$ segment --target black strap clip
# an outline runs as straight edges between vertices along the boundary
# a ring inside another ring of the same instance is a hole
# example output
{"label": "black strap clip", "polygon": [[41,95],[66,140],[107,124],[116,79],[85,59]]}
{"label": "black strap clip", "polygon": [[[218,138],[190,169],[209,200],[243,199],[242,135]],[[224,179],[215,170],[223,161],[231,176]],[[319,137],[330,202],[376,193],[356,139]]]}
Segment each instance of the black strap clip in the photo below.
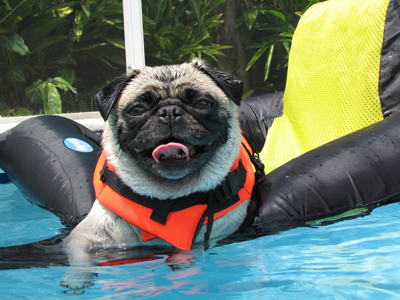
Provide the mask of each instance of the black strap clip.
{"label": "black strap clip", "polygon": [[264,165],[259,158],[258,153],[251,154],[250,152],[242,142],[242,145],[246,151],[255,169],[255,180],[256,182],[260,179],[265,176],[265,167]]}
{"label": "black strap clip", "polygon": [[106,183],[106,170],[108,169],[107,165],[107,161],[105,162],[103,167],[99,173],[100,173],[100,180],[104,183]]}
{"label": "black strap clip", "polygon": [[172,200],[156,200],[155,203],[150,219],[163,225],[165,225],[169,214],[171,211],[172,207],[176,201]]}

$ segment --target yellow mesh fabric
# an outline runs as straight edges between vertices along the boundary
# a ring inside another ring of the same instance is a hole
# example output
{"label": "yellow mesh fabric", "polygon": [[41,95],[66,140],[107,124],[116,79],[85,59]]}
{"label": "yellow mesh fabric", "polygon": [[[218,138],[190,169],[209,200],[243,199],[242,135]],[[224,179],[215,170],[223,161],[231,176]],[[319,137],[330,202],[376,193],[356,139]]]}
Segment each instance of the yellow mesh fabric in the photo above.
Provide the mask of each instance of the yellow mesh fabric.
{"label": "yellow mesh fabric", "polygon": [[296,157],[323,144],[383,119],[378,88],[381,52],[386,13],[389,0],[332,0],[312,6],[301,19],[294,35],[289,61],[287,82],[283,99],[284,111],[283,116],[276,119],[268,132],[266,142],[260,156],[268,172]]}

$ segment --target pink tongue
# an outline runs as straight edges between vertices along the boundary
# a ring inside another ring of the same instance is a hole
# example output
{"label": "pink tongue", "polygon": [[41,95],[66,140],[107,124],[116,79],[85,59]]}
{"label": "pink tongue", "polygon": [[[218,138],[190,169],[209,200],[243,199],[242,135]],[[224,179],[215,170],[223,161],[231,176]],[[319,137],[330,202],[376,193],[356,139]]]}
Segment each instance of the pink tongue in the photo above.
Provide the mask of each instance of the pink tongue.
{"label": "pink tongue", "polygon": [[163,145],[158,146],[152,153],[152,155],[156,162],[159,163],[161,155],[164,155],[165,158],[172,157],[178,155],[180,152],[180,150],[184,152],[187,157],[189,154],[189,152],[188,148],[184,145],[179,143],[171,142],[170,143]]}

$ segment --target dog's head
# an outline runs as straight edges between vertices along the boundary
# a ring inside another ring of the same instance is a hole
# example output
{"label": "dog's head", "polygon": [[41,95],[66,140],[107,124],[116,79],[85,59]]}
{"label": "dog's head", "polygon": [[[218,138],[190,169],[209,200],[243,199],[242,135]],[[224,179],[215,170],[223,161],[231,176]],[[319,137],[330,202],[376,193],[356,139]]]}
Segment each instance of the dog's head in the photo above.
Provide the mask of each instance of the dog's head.
{"label": "dog's head", "polygon": [[241,81],[199,60],[178,65],[142,68],[122,77],[117,78],[103,89],[96,97],[96,103],[103,118],[107,121],[103,136],[103,146],[117,172],[123,181],[138,193],[162,199],[173,198],[199,191],[205,191],[215,188],[227,174],[233,162],[239,153],[240,133],[236,106],[240,104],[243,88]]}

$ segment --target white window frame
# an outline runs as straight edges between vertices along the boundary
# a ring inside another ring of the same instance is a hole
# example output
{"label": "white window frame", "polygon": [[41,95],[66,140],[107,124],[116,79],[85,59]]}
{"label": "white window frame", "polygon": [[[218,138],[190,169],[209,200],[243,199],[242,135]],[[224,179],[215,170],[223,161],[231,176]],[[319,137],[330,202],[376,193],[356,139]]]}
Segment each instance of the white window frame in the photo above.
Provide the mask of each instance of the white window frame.
{"label": "white window frame", "polygon": [[142,10],[141,0],[123,0],[123,9],[124,27],[125,47],[126,59],[126,63],[127,73],[131,69],[141,68],[145,66],[145,59],[143,31]]}

